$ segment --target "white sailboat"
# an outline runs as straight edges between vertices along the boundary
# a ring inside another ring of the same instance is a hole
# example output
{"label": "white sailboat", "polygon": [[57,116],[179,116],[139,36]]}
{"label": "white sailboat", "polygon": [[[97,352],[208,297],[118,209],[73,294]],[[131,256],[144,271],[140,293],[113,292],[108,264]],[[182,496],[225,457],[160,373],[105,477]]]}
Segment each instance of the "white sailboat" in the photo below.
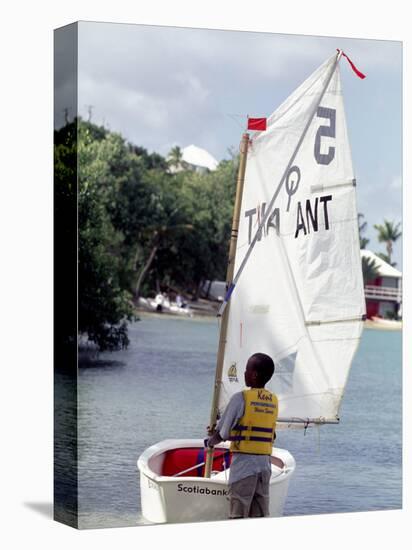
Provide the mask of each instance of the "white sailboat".
{"label": "white sailboat", "polygon": [[[214,425],[233,394],[244,389],[243,374],[247,360],[253,353],[260,352],[270,355],[276,363],[275,373],[267,387],[279,397],[279,412],[277,429],[339,422],[339,410],[352,360],[361,337],[365,312],[354,177],[344,111],[339,68],[342,52],[338,52],[317,69],[267,120],[267,130],[243,135],[227,278],[228,292],[220,311],[221,318],[220,337],[210,425]],[[147,449],[136,462],[140,473],[142,515],[155,523],[227,519],[229,507],[227,494],[230,463],[228,444],[222,443],[204,455],[203,440],[165,440]],[[295,460],[287,450],[274,447],[272,454],[272,475],[270,483],[270,515],[282,515],[290,478],[295,468]]]}

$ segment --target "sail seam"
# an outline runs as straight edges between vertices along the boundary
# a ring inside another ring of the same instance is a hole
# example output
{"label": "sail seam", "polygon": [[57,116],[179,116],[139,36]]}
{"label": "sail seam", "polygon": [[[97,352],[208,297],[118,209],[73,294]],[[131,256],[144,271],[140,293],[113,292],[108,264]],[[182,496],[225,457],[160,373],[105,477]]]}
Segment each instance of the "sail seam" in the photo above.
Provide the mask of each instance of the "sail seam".
{"label": "sail seam", "polygon": [[345,322],[364,321],[366,320],[366,315],[362,315],[360,316],[356,316],[356,317],[340,319],[330,320],[323,320],[305,321],[305,325],[308,326],[314,326],[328,324],[332,324]]}
{"label": "sail seam", "polygon": [[360,340],[361,339],[360,335],[359,337],[349,337],[345,336],[341,338],[321,338],[317,339],[311,338],[311,342],[315,343],[320,342],[336,342],[349,341],[353,341]]}
{"label": "sail seam", "polygon": [[310,191],[313,193],[318,192],[322,192],[330,189],[348,187],[352,187],[356,186],[356,180],[354,179],[349,180],[351,181],[347,181],[339,183],[331,184],[332,185],[324,184],[318,184],[310,186]]}

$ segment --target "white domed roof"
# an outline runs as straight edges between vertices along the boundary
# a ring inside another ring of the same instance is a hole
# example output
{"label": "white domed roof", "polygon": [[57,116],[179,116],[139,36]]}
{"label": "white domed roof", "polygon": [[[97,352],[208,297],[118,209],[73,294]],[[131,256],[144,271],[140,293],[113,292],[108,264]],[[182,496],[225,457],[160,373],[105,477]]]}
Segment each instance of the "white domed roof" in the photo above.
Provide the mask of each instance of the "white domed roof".
{"label": "white domed roof", "polygon": [[218,163],[214,157],[204,149],[201,148],[194,145],[190,145],[182,149],[182,160],[192,165],[201,167],[206,168],[212,171],[217,168]]}

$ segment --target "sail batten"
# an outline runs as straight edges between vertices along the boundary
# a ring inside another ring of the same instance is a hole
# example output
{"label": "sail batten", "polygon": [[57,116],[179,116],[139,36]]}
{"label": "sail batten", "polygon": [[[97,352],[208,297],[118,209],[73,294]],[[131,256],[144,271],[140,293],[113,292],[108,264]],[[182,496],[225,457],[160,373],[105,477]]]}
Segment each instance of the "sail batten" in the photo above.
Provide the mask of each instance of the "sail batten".
{"label": "sail batten", "polygon": [[268,353],[276,363],[275,374],[267,387],[279,396],[279,421],[298,419],[303,423],[336,423],[350,367],[361,336],[365,311],[357,218],[355,178],[347,132],[337,56],[333,56],[316,71],[268,118],[266,131],[254,135],[248,153],[239,225],[233,285],[231,292],[219,409],[223,410],[232,394],[243,389],[243,373],[249,356],[257,352]]}
{"label": "sail batten", "polygon": [[277,428],[288,427],[286,426],[281,426],[282,424],[287,425],[298,425],[303,428],[310,427],[308,426],[314,425],[337,424],[341,421],[337,418],[324,419],[324,418],[303,419],[299,418],[283,418],[281,417],[277,419]]}
{"label": "sail batten", "polygon": [[352,317],[348,318],[336,319],[324,321],[322,320],[317,320],[307,321],[305,322],[306,326],[311,326],[316,325],[327,324],[342,323],[354,321],[364,321],[365,319],[365,315],[361,315],[363,316]]}

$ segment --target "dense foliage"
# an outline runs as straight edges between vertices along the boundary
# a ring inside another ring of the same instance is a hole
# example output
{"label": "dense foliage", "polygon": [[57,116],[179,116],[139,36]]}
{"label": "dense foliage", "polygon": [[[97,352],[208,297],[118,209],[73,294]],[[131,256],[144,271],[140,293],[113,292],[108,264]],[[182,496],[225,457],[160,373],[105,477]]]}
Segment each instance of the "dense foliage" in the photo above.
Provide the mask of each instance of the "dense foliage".
{"label": "dense foliage", "polygon": [[59,179],[59,189],[73,193],[73,156],[77,151],[71,150],[71,165],[65,166],[67,154],[65,136],[77,128],[78,241],[79,321],[79,333],[86,335],[102,349],[117,349],[128,344],[127,321],[133,318],[134,306],[139,296],[170,288],[196,297],[204,279],[225,279],[228,247],[235,189],[237,159],[222,161],[216,171],[208,173],[197,173],[182,165],[179,170],[171,170],[170,162],[179,165],[179,151],[175,150],[169,162],[157,153],[150,154],[143,148],[129,144],[120,135],[88,122],[78,120],[57,131],[55,137],[55,156]]}

